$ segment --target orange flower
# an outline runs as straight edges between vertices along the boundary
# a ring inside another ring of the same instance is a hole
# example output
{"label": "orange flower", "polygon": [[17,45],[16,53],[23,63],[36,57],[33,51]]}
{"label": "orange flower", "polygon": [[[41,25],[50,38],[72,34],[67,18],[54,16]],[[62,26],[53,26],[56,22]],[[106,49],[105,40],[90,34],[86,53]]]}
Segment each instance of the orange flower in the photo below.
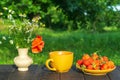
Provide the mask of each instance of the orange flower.
{"label": "orange flower", "polygon": [[36,36],[36,37],[32,42],[32,52],[34,53],[38,53],[42,51],[42,48],[44,48],[44,41],[43,41],[41,36]]}

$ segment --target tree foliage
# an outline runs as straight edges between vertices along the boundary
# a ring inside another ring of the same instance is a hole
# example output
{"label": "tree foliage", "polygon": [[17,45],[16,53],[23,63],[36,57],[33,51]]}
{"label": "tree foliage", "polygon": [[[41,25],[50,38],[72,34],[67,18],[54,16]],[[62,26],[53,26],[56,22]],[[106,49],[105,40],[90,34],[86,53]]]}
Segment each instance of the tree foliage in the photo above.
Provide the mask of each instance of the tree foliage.
{"label": "tree foliage", "polygon": [[112,7],[120,4],[119,0],[88,0],[90,1],[86,0],[16,0],[3,0],[1,1],[0,2],[0,10],[2,13],[2,7],[7,7],[17,12],[16,17],[17,18],[18,18],[17,14],[24,13],[28,15],[26,16],[30,19],[34,16],[39,15],[41,16],[43,20],[46,25],[46,27],[54,29],[66,29],[68,30],[83,29],[91,31],[103,31],[104,29],[104,27],[115,27],[118,29],[119,29],[120,23],[120,11],[114,11]]}

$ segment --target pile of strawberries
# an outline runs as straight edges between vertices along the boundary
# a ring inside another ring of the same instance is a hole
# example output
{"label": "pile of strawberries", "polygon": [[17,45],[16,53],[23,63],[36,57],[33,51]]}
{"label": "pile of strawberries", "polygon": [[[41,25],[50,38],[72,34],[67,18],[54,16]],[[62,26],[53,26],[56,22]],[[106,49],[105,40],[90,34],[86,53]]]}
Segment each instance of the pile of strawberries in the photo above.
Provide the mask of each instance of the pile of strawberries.
{"label": "pile of strawberries", "polygon": [[100,56],[96,53],[91,54],[93,55],[85,54],[82,56],[82,59],[77,60],[77,64],[81,67],[80,68],[84,69],[95,70],[104,70],[113,69],[115,66],[113,61],[109,60],[107,56]]}

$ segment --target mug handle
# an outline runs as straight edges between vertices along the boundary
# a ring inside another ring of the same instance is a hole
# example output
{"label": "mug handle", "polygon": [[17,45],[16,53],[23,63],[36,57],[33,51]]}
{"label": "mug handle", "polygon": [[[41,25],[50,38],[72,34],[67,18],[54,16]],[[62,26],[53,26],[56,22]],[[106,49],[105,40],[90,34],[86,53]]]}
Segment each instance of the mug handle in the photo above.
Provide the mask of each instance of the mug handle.
{"label": "mug handle", "polygon": [[53,66],[53,68],[49,66],[49,63],[54,61],[52,60],[54,59],[48,59],[46,62],[46,66],[49,70],[56,71],[56,70]]}

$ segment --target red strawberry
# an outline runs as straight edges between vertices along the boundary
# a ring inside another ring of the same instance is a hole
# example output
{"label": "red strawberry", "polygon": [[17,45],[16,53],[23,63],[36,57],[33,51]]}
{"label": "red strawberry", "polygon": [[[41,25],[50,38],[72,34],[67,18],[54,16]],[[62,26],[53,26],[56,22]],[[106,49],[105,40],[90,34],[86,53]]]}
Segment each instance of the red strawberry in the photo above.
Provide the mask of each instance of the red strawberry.
{"label": "red strawberry", "polygon": [[88,64],[87,69],[92,70],[93,70],[93,65],[89,65]]}
{"label": "red strawberry", "polygon": [[90,65],[92,64],[88,61],[90,60],[83,60],[83,64],[87,67],[89,65]]}
{"label": "red strawberry", "polygon": [[80,65],[82,65],[83,61],[84,60],[79,60],[76,62]]}

